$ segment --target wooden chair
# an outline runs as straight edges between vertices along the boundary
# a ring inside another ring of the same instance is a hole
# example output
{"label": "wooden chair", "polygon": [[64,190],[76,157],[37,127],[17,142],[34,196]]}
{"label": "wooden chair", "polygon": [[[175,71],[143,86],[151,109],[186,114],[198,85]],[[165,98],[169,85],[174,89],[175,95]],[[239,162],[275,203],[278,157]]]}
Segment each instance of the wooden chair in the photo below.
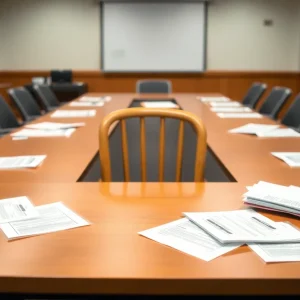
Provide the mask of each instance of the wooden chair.
{"label": "wooden chair", "polygon": [[102,178],[102,182],[111,182],[110,152],[109,147],[109,134],[110,126],[117,121],[120,121],[122,140],[122,146],[124,174],[124,179],[126,182],[130,181],[126,124],[125,119],[129,118],[138,117],[140,118],[140,132],[141,170],[141,178],[144,183],[146,180],[146,147],[145,124],[145,117],[160,117],[160,145],[159,149],[160,153],[159,158],[159,180],[160,182],[164,181],[164,165],[165,143],[165,118],[171,118],[180,120],[178,138],[176,168],[176,183],[181,180],[183,150],[184,132],[184,122],[187,122],[191,124],[195,131],[197,136],[196,153],[194,179],[195,182],[200,182],[204,180],[204,171],[206,148],[206,130],[201,120],[192,113],[181,110],[174,109],[146,108],[128,108],[115,111],[107,115],[102,121],[99,131],[99,149]]}

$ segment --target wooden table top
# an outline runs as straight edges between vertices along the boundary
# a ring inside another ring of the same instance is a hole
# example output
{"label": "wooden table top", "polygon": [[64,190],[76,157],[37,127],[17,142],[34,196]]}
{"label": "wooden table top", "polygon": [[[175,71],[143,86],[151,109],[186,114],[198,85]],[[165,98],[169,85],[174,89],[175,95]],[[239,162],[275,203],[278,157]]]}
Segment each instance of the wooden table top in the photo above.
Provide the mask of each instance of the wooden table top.
{"label": "wooden table top", "polygon": [[[90,226],[8,242],[4,236],[0,235],[0,292],[41,293],[112,294],[258,294],[300,294],[300,272],[299,263],[266,264],[251,250],[246,245],[208,262],[203,261],[138,235],[137,232],[181,218],[182,211],[209,211],[239,209],[243,207],[241,194],[246,191],[244,185],[239,183],[83,183],[32,184],[21,183],[17,184],[0,184],[0,198],[27,195],[37,205],[61,201],[80,215],[91,222]],[[274,214],[265,214],[276,221],[289,220],[296,226],[300,226],[300,220]]]}
{"label": "wooden table top", "polygon": [[[274,124],[274,121],[267,118],[259,119],[219,119],[215,113],[211,112],[209,106],[198,101],[195,94],[170,94],[169,97],[176,99],[183,109],[193,112],[203,120],[207,129],[208,145],[223,164],[238,182],[243,182],[247,184],[253,184],[259,180],[271,181],[275,183],[300,185],[300,168],[291,168],[283,162],[272,156],[269,152],[276,151],[300,151],[300,139],[294,138],[260,138],[238,134],[230,134],[227,130],[249,123],[255,123]],[[47,158],[39,168],[31,170],[0,171],[0,182],[76,182],[98,151],[98,127],[103,116],[117,109],[128,107],[133,98],[165,98],[165,95],[146,95],[142,96],[135,94],[112,94],[112,100],[103,107],[89,108],[82,108],[66,106],[62,109],[96,109],[97,113],[96,117],[88,118],[50,118],[50,114],[45,115],[35,122],[47,121],[62,122],[85,122],[87,126],[77,129],[70,138],[30,138],[26,140],[12,140],[9,135],[0,140],[0,156],[47,154]],[[98,96],[100,94],[88,94]]]}

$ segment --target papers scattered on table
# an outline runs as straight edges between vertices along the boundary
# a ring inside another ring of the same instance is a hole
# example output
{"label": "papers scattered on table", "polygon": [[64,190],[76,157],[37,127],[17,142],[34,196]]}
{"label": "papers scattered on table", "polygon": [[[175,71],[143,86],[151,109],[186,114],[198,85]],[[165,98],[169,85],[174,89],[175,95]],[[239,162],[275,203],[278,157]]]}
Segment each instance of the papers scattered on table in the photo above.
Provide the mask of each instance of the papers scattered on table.
{"label": "papers scattered on table", "polygon": [[246,209],[244,210],[198,213],[183,213],[187,218],[222,243],[243,243],[256,242],[265,243],[270,242],[274,243],[287,242],[300,242],[300,232],[292,230],[284,229],[275,222],[251,209]]}
{"label": "papers scattered on table", "polygon": [[300,217],[300,188],[295,187],[291,186],[289,187],[281,185],[273,184],[261,181],[254,185],[244,194],[244,203],[254,207],[262,208],[263,209],[277,211],[292,214]]}
{"label": "papers scattered on table", "polygon": [[213,107],[240,107],[243,105],[239,102],[235,101],[232,101],[228,102],[210,102],[209,104]]}
{"label": "papers scattered on table", "polygon": [[87,221],[83,219],[61,203],[54,203],[45,205],[37,206],[36,209],[39,213],[38,217],[33,218],[25,220],[6,223],[1,225],[1,229],[9,240],[21,238],[30,236],[43,234],[65,230],[90,225]]}
{"label": "papers scattered on table", "polygon": [[[264,244],[259,244],[253,243],[255,244],[248,244],[249,247],[266,262],[287,262],[300,261],[300,243],[290,243],[268,244],[270,243]],[[287,223],[279,223],[278,221],[277,225],[280,225],[284,229],[286,229],[290,231],[293,230],[296,232],[299,231],[291,225]]]}
{"label": "papers scattered on table", "polygon": [[217,113],[217,116],[221,118],[262,118],[263,116],[261,114],[257,113],[252,112],[254,113]]}
{"label": "papers scattered on table", "polygon": [[178,108],[178,105],[170,101],[143,101],[145,102],[141,102],[141,105],[146,108]]}
{"label": "papers scattered on table", "polygon": [[95,102],[91,101],[93,102],[81,101],[83,102],[71,102],[69,106],[74,107],[86,107],[90,106],[95,107],[100,107],[104,106],[104,102],[100,101],[101,102]]}
{"label": "papers scattered on table", "polygon": [[26,129],[21,129],[21,130],[15,133],[14,133],[10,135],[14,138],[23,137],[29,138],[27,137],[70,137],[71,135],[76,129],[72,128],[66,129],[55,129],[51,130],[35,129],[28,129],[24,128]]}
{"label": "papers scattered on table", "polygon": [[51,130],[64,129],[74,128],[81,127],[85,126],[85,123],[65,123],[47,122],[40,122],[42,123],[31,124],[25,125],[26,128],[35,129]]}
{"label": "papers scattered on table", "polygon": [[160,226],[140,232],[138,233],[143,236],[188,254],[204,260],[209,261],[230,251],[239,247],[242,244],[235,244],[225,245],[221,244],[200,228],[185,218]]}
{"label": "papers scattered on table", "polygon": [[225,112],[252,112],[252,109],[248,107],[213,107],[212,106],[211,111],[220,113]]}
{"label": "papers scattered on table", "polygon": [[249,123],[245,125],[240,127],[229,130],[230,133],[234,133],[251,134],[256,135],[261,132],[267,132],[275,129],[279,127],[279,125],[271,125],[259,124]]}
{"label": "papers scattered on table", "polygon": [[78,99],[78,100],[82,102],[108,102],[113,98],[110,96],[105,96],[101,97],[93,96],[84,96]]}
{"label": "papers scattered on table", "polygon": [[276,157],[282,160],[287,164],[292,167],[300,167],[300,152],[272,152],[271,154]]}
{"label": "papers scattered on table", "polygon": [[34,156],[20,156],[4,157],[0,157],[0,170],[5,169],[9,169],[28,168],[35,168],[40,165],[42,161],[46,158],[46,155],[36,155]]}
{"label": "papers scattered on table", "polygon": [[51,118],[60,118],[77,117],[92,117],[96,115],[96,110],[56,110],[51,116]]}
{"label": "papers scattered on table", "polygon": [[262,132],[258,132],[257,135],[259,137],[269,137],[267,138],[274,137],[300,137],[300,133],[290,128],[277,128],[277,129],[270,131]]}
{"label": "papers scattered on table", "polygon": [[40,214],[38,212],[36,209],[27,197],[23,196],[24,197],[19,197],[11,198],[0,200],[0,224],[14,221],[23,220],[36,217]]}
{"label": "papers scattered on table", "polygon": [[229,98],[225,97],[196,97],[196,99],[201,100],[203,102],[229,102],[230,100]]}

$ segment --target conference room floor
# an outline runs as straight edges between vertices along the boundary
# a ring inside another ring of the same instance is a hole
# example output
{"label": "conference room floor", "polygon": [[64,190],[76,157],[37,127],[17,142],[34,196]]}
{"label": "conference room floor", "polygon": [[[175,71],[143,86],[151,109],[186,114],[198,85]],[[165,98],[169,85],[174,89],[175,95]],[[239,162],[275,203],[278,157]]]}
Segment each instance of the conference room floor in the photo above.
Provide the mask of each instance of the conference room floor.
{"label": "conference room floor", "polygon": [[[0,156],[47,154],[47,159],[35,170],[0,171],[0,199],[25,195],[36,205],[60,201],[90,222],[91,226],[8,242],[4,236],[0,236],[0,293],[45,294],[119,294],[147,294],[151,295],[166,294],[197,295],[216,294],[300,294],[300,274],[299,263],[266,264],[245,245],[210,262],[203,261],[137,235],[140,231],[178,219],[182,216],[182,212],[195,211],[212,211],[243,209],[242,195],[246,190],[246,186],[262,180],[288,185],[299,185],[300,169],[292,168],[269,154],[273,151],[300,151],[300,140],[294,138],[274,139],[262,139],[252,136],[228,134],[228,130],[247,123],[257,123],[274,124],[270,119],[220,119],[204,104],[197,100],[195,94],[171,94],[168,98],[175,98],[182,108],[198,115],[205,123],[208,135],[208,144],[216,156],[237,181],[230,183],[100,183],[81,183],[77,181],[98,151],[98,126],[104,115],[116,109],[128,107],[132,100],[142,96],[134,94],[113,94],[111,101],[97,109],[97,117],[81,119],[76,118],[53,119],[46,115],[36,121],[85,122],[86,126],[77,130],[70,138],[36,138],[14,141],[8,135],[0,140]],[[287,215],[262,212],[275,221],[289,221],[296,226],[300,226],[299,219]],[[156,95],[159,100],[165,95]],[[148,99],[154,95],[144,95]]]}

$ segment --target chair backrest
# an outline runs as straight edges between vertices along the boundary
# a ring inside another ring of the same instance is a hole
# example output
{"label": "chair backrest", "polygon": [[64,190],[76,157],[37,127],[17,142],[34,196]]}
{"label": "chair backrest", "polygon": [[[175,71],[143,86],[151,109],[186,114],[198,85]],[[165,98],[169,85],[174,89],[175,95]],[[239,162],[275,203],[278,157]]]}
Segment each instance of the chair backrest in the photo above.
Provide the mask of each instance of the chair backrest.
{"label": "chair backrest", "polygon": [[139,93],[172,93],[172,85],[170,81],[168,80],[138,80],[136,84],[136,92]]}
{"label": "chair backrest", "polygon": [[287,126],[292,127],[298,129],[300,129],[300,92],[295,98],[293,102],[286,113],[283,117],[281,121],[281,123]]}
{"label": "chair backrest", "polygon": [[0,96],[0,128],[15,128],[20,126],[19,122],[18,122],[16,117],[9,106],[4,99]]}
{"label": "chair backrest", "polygon": [[52,70],[51,73],[51,82],[54,83],[71,83],[73,78],[72,77],[72,70]]}
{"label": "chair backrest", "polygon": [[252,85],[247,92],[247,93],[242,101],[243,104],[251,108],[255,108],[256,105],[261,97],[265,91],[268,85],[256,82],[252,84]]}
{"label": "chair backrest", "polygon": [[33,97],[28,90],[27,90],[23,87],[19,87],[17,88],[13,88],[8,90],[8,93],[15,104],[19,110],[22,116],[25,121],[31,121],[33,117],[42,115],[38,105]]}
{"label": "chair backrest", "polygon": [[286,101],[290,96],[292,91],[288,88],[282,87],[274,87],[269,94],[260,108],[259,111],[262,114],[268,115],[270,117],[274,119],[276,119],[280,110]]}
{"label": "chair backrest", "polygon": [[59,106],[60,104],[56,96],[49,85],[44,84],[42,85],[34,85],[34,89],[37,95],[40,100],[46,111],[50,111],[54,108]]}
{"label": "chair backrest", "polygon": [[129,163],[127,139],[126,122],[126,118],[140,118],[140,142],[141,164],[141,178],[144,183],[146,180],[146,147],[145,124],[145,117],[160,117],[160,135],[159,139],[160,143],[159,148],[159,164],[158,168],[159,172],[159,180],[160,182],[164,181],[164,168],[165,146],[165,118],[171,118],[180,120],[179,127],[177,148],[176,171],[176,180],[177,182],[181,181],[184,134],[184,122],[191,124],[195,131],[197,136],[194,181],[197,182],[203,181],[204,177],[204,169],[206,154],[206,130],[204,125],[200,119],[192,113],[176,109],[140,108],[129,108],[115,111],[107,115],[102,121],[99,131],[99,148],[101,171],[102,175],[101,177],[102,181],[109,182],[112,178],[111,173],[109,139],[109,131],[112,124],[117,121],[120,121],[121,129],[124,178],[125,181],[130,181],[129,168]]}

